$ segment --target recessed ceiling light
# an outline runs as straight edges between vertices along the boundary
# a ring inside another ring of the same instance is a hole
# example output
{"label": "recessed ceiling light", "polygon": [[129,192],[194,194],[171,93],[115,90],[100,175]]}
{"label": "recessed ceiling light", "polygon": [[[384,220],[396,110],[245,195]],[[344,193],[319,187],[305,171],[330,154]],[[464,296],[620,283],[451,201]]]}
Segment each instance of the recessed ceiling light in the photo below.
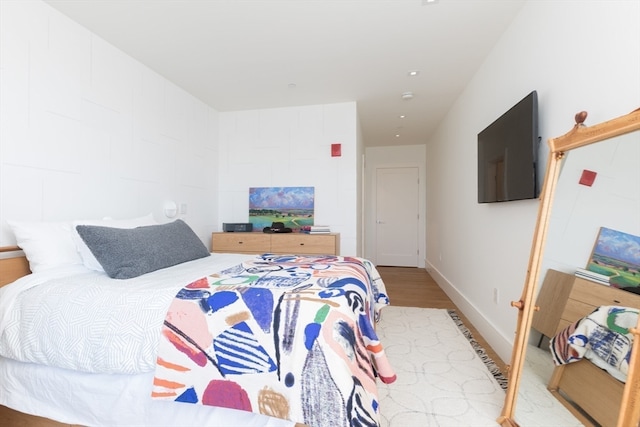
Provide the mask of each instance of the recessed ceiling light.
{"label": "recessed ceiling light", "polygon": [[419,74],[419,70],[410,70],[409,72],[408,70],[408,75],[411,76],[417,76]]}
{"label": "recessed ceiling light", "polygon": [[401,136],[398,134],[396,134],[395,137],[398,138]]}
{"label": "recessed ceiling light", "polygon": [[399,118],[401,119],[403,119],[407,116],[403,115],[400,115]]}
{"label": "recessed ceiling light", "polygon": [[425,5],[437,3],[438,0],[422,0],[422,5]]}
{"label": "recessed ceiling light", "polygon": [[411,100],[414,96],[412,92],[406,92],[401,95],[401,96],[403,100]]}
{"label": "recessed ceiling light", "polygon": [[298,86],[294,83],[289,83],[288,86],[289,89],[294,89]]}

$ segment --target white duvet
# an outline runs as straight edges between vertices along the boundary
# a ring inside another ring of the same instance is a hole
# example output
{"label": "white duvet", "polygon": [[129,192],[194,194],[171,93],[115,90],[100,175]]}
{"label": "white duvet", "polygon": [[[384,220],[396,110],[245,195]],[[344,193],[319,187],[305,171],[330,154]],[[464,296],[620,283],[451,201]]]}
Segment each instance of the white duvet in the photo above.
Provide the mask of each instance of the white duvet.
{"label": "white duvet", "polygon": [[179,289],[197,279],[235,265],[255,255],[213,254],[211,256],[153,272],[133,279],[123,280],[110,279],[104,272],[97,272],[78,265],[32,274],[0,289],[0,356],[20,361],[85,372],[132,374],[154,371],[159,334],[168,307]]}

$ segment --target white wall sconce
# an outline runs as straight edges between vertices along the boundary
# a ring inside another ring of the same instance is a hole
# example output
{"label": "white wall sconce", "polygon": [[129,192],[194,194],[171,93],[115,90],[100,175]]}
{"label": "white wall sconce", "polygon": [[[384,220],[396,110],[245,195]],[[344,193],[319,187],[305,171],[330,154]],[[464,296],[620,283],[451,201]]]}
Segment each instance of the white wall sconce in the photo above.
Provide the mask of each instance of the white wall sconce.
{"label": "white wall sconce", "polygon": [[177,215],[178,211],[178,209],[177,204],[173,201],[165,201],[163,206],[164,214],[167,218],[173,218]]}

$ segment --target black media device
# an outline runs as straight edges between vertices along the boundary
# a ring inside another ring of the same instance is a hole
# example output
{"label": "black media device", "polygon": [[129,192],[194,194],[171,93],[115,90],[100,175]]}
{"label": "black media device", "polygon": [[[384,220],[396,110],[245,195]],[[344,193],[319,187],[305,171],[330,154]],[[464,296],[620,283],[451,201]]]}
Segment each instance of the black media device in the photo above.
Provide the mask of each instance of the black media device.
{"label": "black media device", "polygon": [[253,224],[251,223],[223,223],[223,231],[226,232],[252,232],[253,230]]}
{"label": "black media device", "polygon": [[533,91],[479,133],[477,137],[478,157],[478,203],[488,203],[538,198],[539,193],[536,169],[538,147],[540,138],[538,132],[538,109],[537,92]]}

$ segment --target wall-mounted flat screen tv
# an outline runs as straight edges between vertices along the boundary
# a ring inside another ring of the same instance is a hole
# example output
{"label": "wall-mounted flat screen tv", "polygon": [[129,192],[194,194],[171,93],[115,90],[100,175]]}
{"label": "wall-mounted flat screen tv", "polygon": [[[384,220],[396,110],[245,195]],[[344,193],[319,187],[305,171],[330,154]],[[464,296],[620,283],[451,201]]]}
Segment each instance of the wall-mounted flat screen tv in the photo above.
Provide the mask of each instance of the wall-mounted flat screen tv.
{"label": "wall-mounted flat screen tv", "polygon": [[477,135],[478,157],[478,203],[499,202],[537,198],[539,194],[536,173],[537,154],[539,141],[538,128],[538,109],[537,92],[533,91],[483,130]]}

